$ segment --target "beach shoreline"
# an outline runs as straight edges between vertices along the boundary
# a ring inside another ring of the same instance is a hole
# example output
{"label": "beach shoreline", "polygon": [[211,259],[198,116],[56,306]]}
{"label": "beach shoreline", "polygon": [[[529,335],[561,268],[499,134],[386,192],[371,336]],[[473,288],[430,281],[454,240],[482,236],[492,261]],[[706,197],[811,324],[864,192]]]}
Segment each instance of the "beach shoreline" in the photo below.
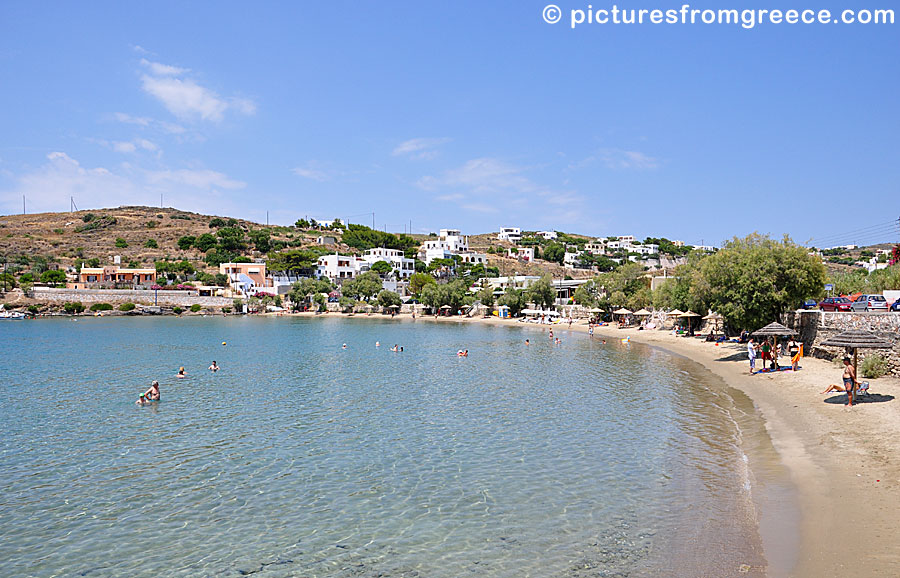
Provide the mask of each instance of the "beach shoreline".
{"label": "beach shoreline", "polygon": [[[895,538],[900,526],[896,513],[900,507],[900,447],[893,440],[900,435],[900,404],[900,380],[889,377],[870,379],[871,391],[887,402],[865,401],[851,408],[844,406],[844,394],[819,394],[831,383],[839,383],[841,369],[826,361],[808,357],[801,359],[800,371],[750,375],[745,344],[726,343],[718,345],[695,338],[678,337],[667,331],[627,329],[604,326],[595,327],[594,339],[619,340],[623,338],[691,359],[752,400],[771,440],[794,485],[800,511],[799,536],[786,538],[800,544],[797,552],[776,552],[780,548],[794,548],[783,544],[785,528],[779,527],[780,512],[761,512],[760,528],[770,561],[769,576],[870,578],[900,575],[900,542]],[[495,318],[418,316],[416,320],[458,323],[482,323],[538,329],[552,327],[561,335],[566,331],[589,333],[585,322],[548,326]],[[780,568],[770,563],[773,557],[796,560],[792,568]],[[411,321],[410,315],[398,315],[394,320]],[[386,315],[374,314],[372,318],[391,319]],[[319,317],[349,317],[331,313]],[[313,313],[291,314],[314,317]]]}

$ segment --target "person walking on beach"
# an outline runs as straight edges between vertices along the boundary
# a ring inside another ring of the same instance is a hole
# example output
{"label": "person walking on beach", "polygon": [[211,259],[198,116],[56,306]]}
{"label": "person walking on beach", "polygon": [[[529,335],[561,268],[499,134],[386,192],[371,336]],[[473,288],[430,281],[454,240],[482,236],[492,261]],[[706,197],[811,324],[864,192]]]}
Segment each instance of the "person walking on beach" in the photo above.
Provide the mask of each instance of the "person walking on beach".
{"label": "person walking on beach", "polygon": [[747,349],[750,366],[750,374],[753,375],[755,371],[755,365],[757,354],[757,346],[752,336],[748,341]]}
{"label": "person walking on beach", "polygon": [[852,407],[856,382],[856,370],[851,363],[850,357],[844,357],[843,359],[844,369],[842,379],[844,388],[847,393],[848,402],[847,405]]}

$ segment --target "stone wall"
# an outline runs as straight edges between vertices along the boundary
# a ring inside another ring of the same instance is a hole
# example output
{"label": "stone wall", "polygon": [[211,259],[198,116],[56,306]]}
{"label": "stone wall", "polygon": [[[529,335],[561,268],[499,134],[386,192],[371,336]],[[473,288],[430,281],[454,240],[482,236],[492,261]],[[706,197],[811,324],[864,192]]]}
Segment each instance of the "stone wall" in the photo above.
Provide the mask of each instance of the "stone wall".
{"label": "stone wall", "polygon": [[173,306],[188,307],[194,304],[199,304],[206,307],[233,307],[233,299],[218,297],[201,297],[195,291],[147,290],[114,290],[88,289],[82,290],[35,287],[33,291],[34,299],[45,302],[57,304],[68,302],[80,302],[88,306],[94,303],[101,303],[120,304],[128,302],[146,305],[153,305],[156,297],[156,303],[161,306]]}
{"label": "stone wall", "polygon": [[811,356],[824,359],[833,359],[844,354],[843,348],[825,347],[820,344],[828,338],[850,329],[859,329],[869,331],[894,344],[893,349],[859,349],[858,358],[860,364],[867,356],[878,355],[887,360],[889,370],[892,375],[900,376],[900,313],[870,313],[826,312],[811,310],[813,311],[799,311],[788,315],[786,326],[797,330],[804,345],[804,351]]}

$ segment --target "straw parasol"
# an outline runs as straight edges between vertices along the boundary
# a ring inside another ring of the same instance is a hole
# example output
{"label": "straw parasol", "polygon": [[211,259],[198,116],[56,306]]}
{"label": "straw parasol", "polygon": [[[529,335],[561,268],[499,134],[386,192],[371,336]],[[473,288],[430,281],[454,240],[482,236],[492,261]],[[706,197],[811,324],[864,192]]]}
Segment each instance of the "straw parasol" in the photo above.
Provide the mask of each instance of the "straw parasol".
{"label": "straw parasol", "polygon": [[[688,321],[688,326],[691,331],[693,331],[692,324],[692,319],[700,316],[700,315],[689,310],[690,311],[682,313],[677,316],[680,319],[684,319]],[[693,335],[693,333],[690,334]]]}
{"label": "straw parasol", "polygon": [[[854,375],[856,375],[859,348],[884,349],[889,349],[894,346],[891,342],[865,330],[853,329],[839,334],[825,340],[821,344],[822,346],[837,347],[845,347],[853,350],[853,359]],[[856,391],[856,382],[854,381],[852,394],[849,399],[851,403]]]}
{"label": "straw parasol", "polygon": [[798,334],[794,331],[777,322],[774,322],[750,334],[757,337],[763,337],[794,336]]}
{"label": "straw parasol", "polygon": [[714,331],[718,331],[720,323],[724,320],[723,316],[717,313],[712,312],[701,319],[707,321],[713,322],[715,325]]}
{"label": "straw parasol", "polygon": [[621,308],[621,309],[614,311],[613,313],[617,315],[626,315],[631,314],[633,313],[629,310],[625,308]]}
{"label": "straw parasol", "polygon": [[633,314],[635,316],[648,316],[652,315],[652,313],[643,308]]}

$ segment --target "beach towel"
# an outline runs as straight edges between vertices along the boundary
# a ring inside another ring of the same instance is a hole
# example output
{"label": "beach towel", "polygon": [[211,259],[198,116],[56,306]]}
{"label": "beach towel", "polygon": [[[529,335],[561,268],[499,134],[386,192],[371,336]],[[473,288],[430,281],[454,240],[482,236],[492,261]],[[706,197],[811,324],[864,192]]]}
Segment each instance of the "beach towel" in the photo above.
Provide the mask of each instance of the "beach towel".
{"label": "beach towel", "polygon": [[800,344],[798,353],[792,357],[791,361],[793,365],[794,364],[798,363],[800,359],[804,356],[803,349],[803,344]]}

